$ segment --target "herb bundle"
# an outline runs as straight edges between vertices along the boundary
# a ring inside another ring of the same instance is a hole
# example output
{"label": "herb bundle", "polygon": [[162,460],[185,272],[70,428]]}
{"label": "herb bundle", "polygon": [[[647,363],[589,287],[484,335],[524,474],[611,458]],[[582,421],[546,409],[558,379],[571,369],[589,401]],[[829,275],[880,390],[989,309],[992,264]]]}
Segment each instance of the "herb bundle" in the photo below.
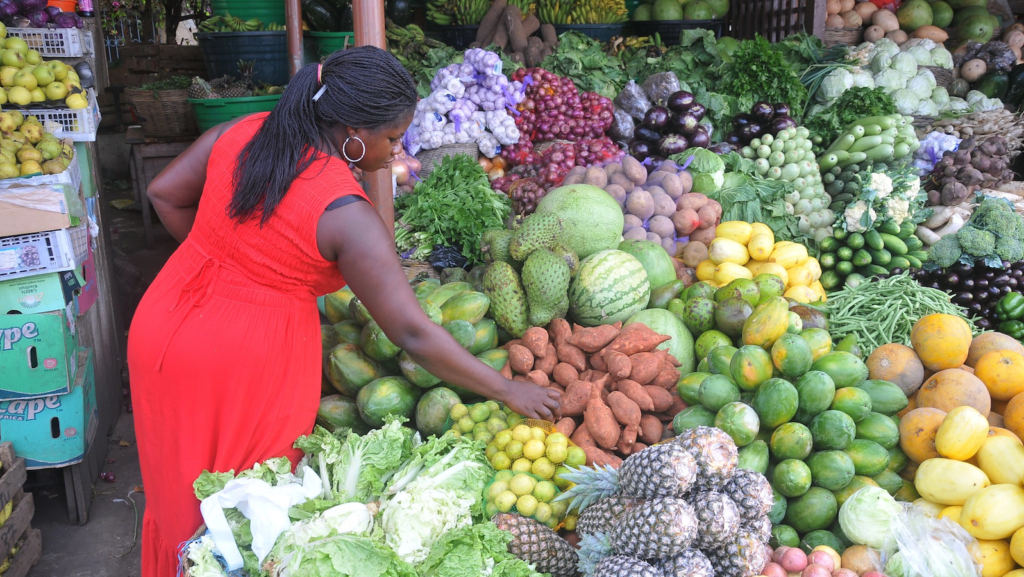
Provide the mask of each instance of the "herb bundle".
{"label": "herb bundle", "polygon": [[726,94],[735,95],[739,100],[740,108],[745,110],[750,108],[755,102],[764,101],[771,103],[786,103],[790,105],[794,118],[799,118],[807,99],[807,90],[801,82],[798,75],[780,51],[773,50],[772,45],[760,35],[754,39],[743,41],[730,62],[722,66],[722,80],[717,91]]}
{"label": "herb bundle", "polygon": [[873,88],[855,87],[845,91],[833,104],[822,111],[812,116],[805,122],[805,126],[810,132],[813,137],[820,137],[822,145],[827,146],[831,143],[851,124],[863,118],[875,116],[886,116],[896,113],[896,107],[892,97],[879,87]]}

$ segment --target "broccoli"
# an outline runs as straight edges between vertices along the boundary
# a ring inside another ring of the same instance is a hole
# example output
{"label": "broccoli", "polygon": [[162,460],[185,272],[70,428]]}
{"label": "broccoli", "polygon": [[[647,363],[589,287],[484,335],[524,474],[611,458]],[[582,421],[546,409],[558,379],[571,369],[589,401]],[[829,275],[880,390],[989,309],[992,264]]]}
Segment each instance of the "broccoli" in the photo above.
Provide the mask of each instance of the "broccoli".
{"label": "broccoli", "polygon": [[994,198],[984,198],[972,215],[968,223],[970,226],[1004,236],[1009,236],[1018,240],[1024,242],[1024,220],[1012,210],[1006,201]]}
{"label": "broccoli", "polygon": [[1001,260],[1013,263],[1024,259],[1024,245],[1016,238],[1006,235],[997,238],[996,245],[996,254]]}
{"label": "broccoli", "polygon": [[994,254],[996,238],[993,233],[974,226],[973,220],[957,232],[957,239],[963,251],[969,255],[975,257],[986,257]]}
{"label": "broccoli", "polygon": [[962,255],[962,251],[956,235],[951,234],[943,237],[930,248],[928,255],[929,261],[934,263],[941,268],[948,268],[957,262]]}

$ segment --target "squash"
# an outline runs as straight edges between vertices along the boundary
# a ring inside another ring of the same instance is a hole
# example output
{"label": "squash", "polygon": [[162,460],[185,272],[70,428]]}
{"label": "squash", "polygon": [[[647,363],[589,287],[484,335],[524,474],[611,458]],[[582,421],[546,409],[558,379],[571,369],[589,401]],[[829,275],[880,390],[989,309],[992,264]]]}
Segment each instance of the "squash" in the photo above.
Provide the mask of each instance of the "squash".
{"label": "squash", "polygon": [[1024,392],[1024,355],[1013,351],[991,351],[980,358],[975,366],[975,375],[986,385],[992,399],[1009,400],[1018,394]]}
{"label": "squash", "polygon": [[943,509],[939,514],[937,518],[941,519],[943,518],[947,518],[955,523],[959,524],[960,519],[963,506],[950,506]]}
{"label": "squash", "polygon": [[1011,554],[1015,562],[1019,565],[1024,566],[1024,527],[1015,532],[1011,539],[1010,544]]}
{"label": "squash", "polygon": [[984,383],[974,375],[959,369],[949,369],[938,372],[925,382],[917,394],[917,406],[922,407],[932,407],[947,412],[958,406],[967,405],[971,406],[978,410],[982,415],[987,417],[991,409],[991,399]]}
{"label": "squash", "polygon": [[1008,539],[1019,529],[1024,526],[1024,489],[1018,485],[1004,484],[997,484],[981,489],[968,498],[961,513],[961,524],[971,535],[980,540]]}
{"label": "squash", "polygon": [[985,332],[974,338],[971,343],[965,364],[971,367],[975,367],[979,359],[987,353],[996,350],[1010,350],[1018,353],[1024,356],[1024,346],[1020,342],[1005,334],[997,332]]}
{"label": "squash", "polygon": [[[926,460],[919,465],[915,478],[915,487],[922,497],[934,503],[945,505],[964,505],[970,498],[983,489],[990,486],[991,482],[982,470],[969,464],[949,459],[935,458]],[[968,518],[964,510],[962,518]]]}
{"label": "squash", "polygon": [[992,404],[991,411],[1000,415],[1004,414],[1009,402],[1009,400],[992,399]]}
{"label": "squash", "polygon": [[987,419],[971,406],[961,406],[953,409],[946,415],[936,434],[935,443],[937,452],[944,457],[956,460],[963,461],[973,457],[988,437],[989,423]]}
{"label": "squash", "polygon": [[989,431],[989,437],[1004,437],[1012,439],[1023,446],[1024,446],[1024,442],[1021,441],[1021,438],[1011,431],[1007,429],[994,426],[990,426]]}
{"label": "squash", "polygon": [[843,19],[845,24],[844,28],[859,28],[863,25],[863,20],[857,12],[851,9],[840,14]]}
{"label": "squash", "polygon": [[1024,481],[1024,448],[1018,440],[1007,436],[998,435],[987,437],[976,454],[978,465],[994,483],[1007,483],[1019,485]]}
{"label": "squash", "polygon": [[841,8],[841,13],[853,10],[856,4],[856,0],[840,0]]}
{"label": "squash", "polygon": [[948,40],[949,36],[945,30],[936,26],[926,25],[927,26],[922,26],[914,30],[910,37],[913,38],[928,39],[940,44]]}
{"label": "squash", "polygon": [[970,327],[961,317],[944,314],[931,314],[923,317],[916,322],[912,329],[911,336],[912,345],[925,367],[934,371],[959,367],[963,365],[967,357],[972,338]]}
{"label": "squash", "polygon": [[976,58],[963,63],[960,69],[960,77],[970,83],[977,82],[987,71],[987,65],[984,60]]}
{"label": "squash", "polygon": [[1002,36],[1002,41],[1012,48],[1020,48],[1024,47],[1024,33],[1019,30],[1008,29]]}
{"label": "squash", "polygon": [[845,22],[842,17],[837,14],[832,14],[827,17],[825,24],[826,29],[841,29],[845,26]]}
{"label": "squash", "polygon": [[1001,428],[1005,427],[1005,421],[1002,415],[993,410],[988,416],[987,419],[991,427],[999,427]]}
{"label": "squash", "polygon": [[1003,414],[1006,429],[1013,433],[1019,439],[1024,439],[1024,392],[1014,397],[1008,404]]}
{"label": "squash", "polygon": [[970,552],[975,560],[982,565],[981,577],[1004,577],[1016,567],[1010,551],[1010,544],[1003,540],[978,540],[978,546]]}
{"label": "squash", "polygon": [[940,456],[935,445],[935,440],[938,430],[947,414],[943,411],[932,408],[919,408],[911,411],[904,416],[899,422],[900,438],[900,447],[911,460],[917,463],[922,463]]}
{"label": "squash", "polygon": [[964,98],[969,91],[970,87],[968,82],[961,78],[955,78],[950,84],[948,88],[949,95],[952,97]]}
{"label": "squash", "polygon": [[899,386],[905,395],[911,395],[919,389],[924,380],[924,366],[912,348],[898,343],[889,343],[876,348],[869,356],[866,362],[869,372],[869,378],[888,381]]}

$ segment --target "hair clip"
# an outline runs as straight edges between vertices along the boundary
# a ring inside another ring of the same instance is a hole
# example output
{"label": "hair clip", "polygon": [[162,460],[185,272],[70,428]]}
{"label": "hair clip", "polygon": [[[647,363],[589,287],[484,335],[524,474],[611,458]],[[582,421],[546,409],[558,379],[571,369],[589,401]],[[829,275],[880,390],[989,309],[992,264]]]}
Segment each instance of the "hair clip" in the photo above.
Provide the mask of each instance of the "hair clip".
{"label": "hair clip", "polygon": [[314,102],[319,100],[325,92],[327,88],[326,85],[324,85],[320,87],[320,88],[317,92],[313,97],[312,99]]}

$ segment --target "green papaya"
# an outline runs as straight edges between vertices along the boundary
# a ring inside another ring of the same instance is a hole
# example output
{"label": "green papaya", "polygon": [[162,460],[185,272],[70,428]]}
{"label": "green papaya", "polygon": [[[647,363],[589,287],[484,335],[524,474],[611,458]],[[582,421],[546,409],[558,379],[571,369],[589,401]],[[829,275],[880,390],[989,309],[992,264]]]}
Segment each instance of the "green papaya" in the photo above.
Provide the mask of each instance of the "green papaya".
{"label": "green papaya", "polygon": [[371,381],[385,376],[386,372],[382,365],[367,355],[358,345],[346,343],[335,346],[330,352],[325,362],[325,372],[332,385],[340,392],[351,397],[355,397],[359,390]]}

